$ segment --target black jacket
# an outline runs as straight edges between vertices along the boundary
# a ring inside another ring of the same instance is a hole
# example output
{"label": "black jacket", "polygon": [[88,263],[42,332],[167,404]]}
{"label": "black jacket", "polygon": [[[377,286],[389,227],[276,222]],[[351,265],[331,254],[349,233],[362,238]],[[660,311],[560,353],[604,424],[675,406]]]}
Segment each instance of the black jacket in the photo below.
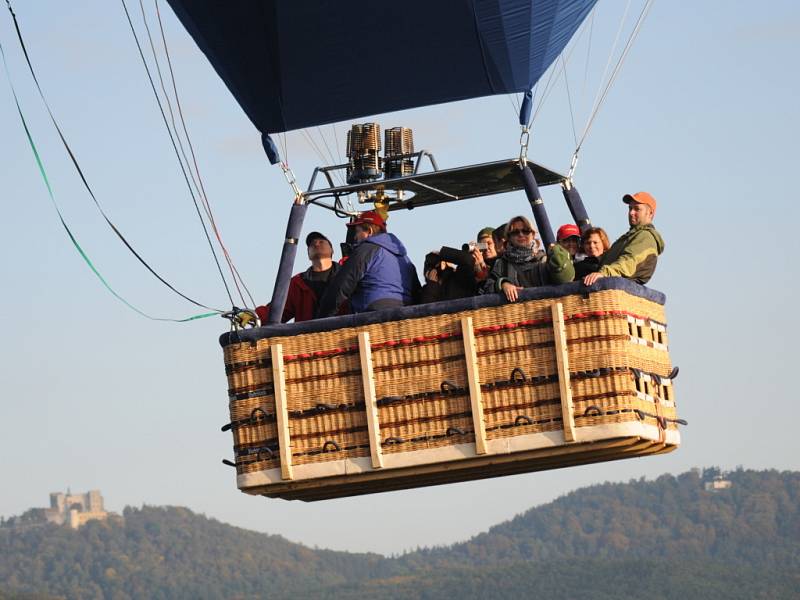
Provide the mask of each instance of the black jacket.
{"label": "black jacket", "polygon": [[602,257],[602,254],[601,257],[586,257],[584,260],[574,263],[575,273],[575,280],[581,280],[588,274],[599,271],[601,264],[600,262]]}

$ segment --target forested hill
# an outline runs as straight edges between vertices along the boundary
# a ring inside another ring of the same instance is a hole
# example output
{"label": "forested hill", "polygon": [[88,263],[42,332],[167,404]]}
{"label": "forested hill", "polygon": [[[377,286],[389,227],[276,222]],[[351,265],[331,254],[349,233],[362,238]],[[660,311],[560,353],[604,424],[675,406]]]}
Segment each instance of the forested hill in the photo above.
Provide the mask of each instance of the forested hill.
{"label": "forested hill", "polygon": [[179,508],[125,509],[125,524],[92,522],[77,531],[53,526],[18,530],[0,528],[0,600],[26,594],[25,598],[262,598],[315,597],[450,598],[456,593],[464,600],[469,598],[539,596],[554,600],[579,596],[587,598],[643,597],[660,598],[794,598],[800,585],[800,472],[738,471],[726,475],[733,487],[710,493],[696,472],[622,484],[604,484],[582,489],[520,515],[464,543],[410,553],[391,560],[378,555],[312,550],[281,538],[239,529]]}
{"label": "forested hill", "polygon": [[[712,492],[704,490],[704,482],[698,473],[690,472],[677,476],[663,476],[653,481],[640,480],[622,484],[603,484],[577,490],[551,503],[532,509],[461,544],[419,552],[402,558],[411,565],[478,565],[584,557],[595,559],[617,558],[680,559],[709,558],[727,563],[760,566],[782,565],[800,570],[800,472],[740,471],[725,475],[733,487]],[[706,470],[706,482],[716,470]]]}
{"label": "forested hill", "polygon": [[0,589],[44,592],[74,598],[192,598],[219,598],[250,597],[262,590],[280,594],[298,589],[362,580],[385,573],[380,567],[389,561],[379,555],[313,550],[280,537],[237,528],[194,513],[185,507],[145,507],[139,509],[125,508],[123,523],[91,521],[77,531],[52,525],[16,531],[0,529]]}

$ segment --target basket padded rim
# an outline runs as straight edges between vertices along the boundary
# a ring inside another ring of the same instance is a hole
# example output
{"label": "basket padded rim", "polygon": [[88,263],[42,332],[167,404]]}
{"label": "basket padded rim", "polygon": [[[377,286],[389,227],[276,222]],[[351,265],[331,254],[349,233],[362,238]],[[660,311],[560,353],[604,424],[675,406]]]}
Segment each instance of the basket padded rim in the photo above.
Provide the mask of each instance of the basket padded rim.
{"label": "basket padded rim", "polygon": [[[225,333],[221,335],[219,341],[222,347],[243,342],[252,342],[266,338],[291,336],[310,333],[316,333],[422,317],[439,315],[502,305],[507,303],[501,294],[486,294],[461,299],[355,314],[338,316],[295,323],[272,324],[256,328]],[[520,300],[527,301],[554,298],[610,290],[619,290],[664,306],[666,299],[665,294],[648,288],[628,279],[617,277],[604,277],[588,288],[580,281],[563,284],[523,289],[520,294]]]}

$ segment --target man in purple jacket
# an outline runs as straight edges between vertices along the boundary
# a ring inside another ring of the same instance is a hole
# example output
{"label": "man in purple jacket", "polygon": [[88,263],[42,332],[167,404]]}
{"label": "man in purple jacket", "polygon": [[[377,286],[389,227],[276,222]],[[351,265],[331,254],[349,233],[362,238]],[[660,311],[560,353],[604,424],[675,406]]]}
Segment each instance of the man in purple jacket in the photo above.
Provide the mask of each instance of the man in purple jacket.
{"label": "man in purple jacket", "polygon": [[355,243],[352,253],[328,286],[319,304],[318,317],[326,317],[336,314],[338,307],[349,298],[352,311],[356,313],[399,307],[413,303],[419,294],[420,286],[416,270],[400,240],[393,234],[387,233],[385,221],[377,212],[367,210],[346,226],[355,228]]}

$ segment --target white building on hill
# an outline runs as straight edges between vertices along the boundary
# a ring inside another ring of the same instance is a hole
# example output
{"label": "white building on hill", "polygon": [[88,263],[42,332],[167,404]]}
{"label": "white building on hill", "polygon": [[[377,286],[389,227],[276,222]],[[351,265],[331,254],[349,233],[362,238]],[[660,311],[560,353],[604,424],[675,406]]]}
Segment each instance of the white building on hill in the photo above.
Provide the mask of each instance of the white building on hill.
{"label": "white building on hill", "polygon": [[50,507],[43,510],[44,517],[47,522],[63,525],[76,529],[90,520],[106,520],[113,514],[105,511],[103,498],[99,490],[92,490],[84,494],[61,493],[57,492],[50,494]]}

